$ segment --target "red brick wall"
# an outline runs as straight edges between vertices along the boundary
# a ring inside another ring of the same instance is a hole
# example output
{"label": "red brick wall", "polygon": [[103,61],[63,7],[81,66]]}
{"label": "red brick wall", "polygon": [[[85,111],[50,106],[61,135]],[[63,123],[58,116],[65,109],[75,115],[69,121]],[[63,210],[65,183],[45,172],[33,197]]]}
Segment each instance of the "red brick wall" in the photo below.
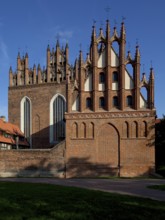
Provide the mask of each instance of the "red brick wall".
{"label": "red brick wall", "polygon": [[[66,177],[81,176],[107,176],[111,175],[130,176],[137,176],[141,175],[148,176],[149,173],[154,171],[155,163],[155,146],[154,148],[155,130],[154,126],[155,118],[150,111],[149,116],[145,116],[147,112],[135,113],[131,112],[113,113],[76,113],[66,115],[66,167]],[[94,124],[94,138],[89,138],[89,133],[90,131],[89,126],[91,122]],[[128,133],[129,137],[125,137],[123,124],[127,122],[129,126]],[[143,121],[145,121],[147,125],[147,137],[144,137]],[[78,133],[78,137],[75,137],[75,127],[74,123],[77,123]],[[137,132],[135,135],[134,123],[137,122]],[[81,135],[84,130],[84,124],[85,126],[85,136]]]}
{"label": "red brick wall", "polygon": [[64,158],[65,154],[65,142],[62,142],[62,143],[51,149],[33,150],[1,150],[0,153],[0,177],[7,177],[24,176],[33,177],[31,176],[38,177],[55,177],[64,178],[65,176],[65,162]]}

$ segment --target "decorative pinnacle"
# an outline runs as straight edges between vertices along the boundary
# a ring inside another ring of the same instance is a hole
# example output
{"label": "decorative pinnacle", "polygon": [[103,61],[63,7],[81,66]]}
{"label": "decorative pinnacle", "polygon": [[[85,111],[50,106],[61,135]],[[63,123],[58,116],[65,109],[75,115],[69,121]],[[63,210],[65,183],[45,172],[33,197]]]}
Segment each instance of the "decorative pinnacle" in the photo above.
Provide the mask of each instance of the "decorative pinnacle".
{"label": "decorative pinnacle", "polygon": [[66,47],[64,48],[69,48],[68,42],[66,42]]}
{"label": "decorative pinnacle", "polygon": [[48,51],[50,51],[50,47],[48,43],[47,50]]}
{"label": "decorative pinnacle", "polygon": [[9,72],[12,73],[12,67],[10,65]]}
{"label": "decorative pinnacle", "polygon": [[94,37],[96,37],[96,32],[95,25],[93,25],[92,28],[93,28],[92,35]]}
{"label": "decorative pinnacle", "polygon": [[131,52],[129,50],[128,52],[127,59],[130,60],[132,60],[131,56]]}
{"label": "decorative pinnacle", "polygon": [[107,20],[106,29],[106,34],[109,35],[110,35],[110,27],[109,20]]}
{"label": "decorative pinnacle", "polygon": [[150,80],[154,80],[154,74],[153,67],[151,67],[150,70]]}
{"label": "decorative pinnacle", "polygon": [[121,35],[125,35],[126,34],[125,29],[124,22],[122,22],[121,25]]}
{"label": "decorative pinnacle", "polygon": [[59,39],[57,39],[56,46],[57,47],[61,46],[59,44]]}
{"label": "decorative pinnacle", "polygon": [[20,58],[20,52],[18,52],[17,58]]}
{"label": "decorative pinnacle", "polygon": [[136,52],[135,56],[137,57],[141,57],[140,56],[139,46],[137,44],[136,48]]}

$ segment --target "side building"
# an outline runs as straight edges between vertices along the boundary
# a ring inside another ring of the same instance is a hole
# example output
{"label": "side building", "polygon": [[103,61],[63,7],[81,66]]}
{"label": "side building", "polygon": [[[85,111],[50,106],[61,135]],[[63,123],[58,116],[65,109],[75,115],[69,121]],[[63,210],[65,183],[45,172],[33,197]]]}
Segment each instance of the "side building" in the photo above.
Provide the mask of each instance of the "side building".
{"label": "side building", "polygon": [[7,123],[4,116],[0,117],[0,150],[4,150],[19,149],[27,149],[29,148],[29,144],[24,136],[24,135],[21,131],[18,126],[15,125],[8,122]]}

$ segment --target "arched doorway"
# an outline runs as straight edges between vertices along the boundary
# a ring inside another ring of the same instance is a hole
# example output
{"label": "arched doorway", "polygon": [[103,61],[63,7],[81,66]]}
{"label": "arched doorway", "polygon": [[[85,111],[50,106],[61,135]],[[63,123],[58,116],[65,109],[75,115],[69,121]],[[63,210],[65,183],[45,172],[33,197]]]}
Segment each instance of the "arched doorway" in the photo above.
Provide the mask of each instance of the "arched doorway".
{"label": "arched doorway", "polygon": [[119,136],[118,132],[114,126],[110,124],[104,124],[100,129],[98,133],[98,139],[97,144],[98,142],[97,151],[97,162],[99,169],[100,176],[101,175],[119,175],[120,154],[119,147]]}

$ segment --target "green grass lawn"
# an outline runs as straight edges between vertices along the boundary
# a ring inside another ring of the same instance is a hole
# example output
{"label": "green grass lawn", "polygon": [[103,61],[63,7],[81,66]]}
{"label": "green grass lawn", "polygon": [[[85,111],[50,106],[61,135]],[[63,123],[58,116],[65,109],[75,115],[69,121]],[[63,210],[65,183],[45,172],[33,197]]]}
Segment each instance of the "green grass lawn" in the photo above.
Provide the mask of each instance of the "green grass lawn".
{"label": "green grass lawn", "polygon": [[165,185],[150,185],[152,186],[148,186],[148,188],[154,189],[158,190],[165,191]]}
{"label": "green grass lawn", "polygon": [[149,199],[140,198],[131,196],[121,195],[97,191],[83,189],[71,187],[67,187],[44,184],[18,183],[0,182],[0,219],[5,220],[33,220],[37,219],[42,220],[52,220],[61,219],[65,220],[84,219],[92,220],[101,219],[108,220],[106,219],[115,220],[122,219],[131,220],[129,219],[138,220],[146,220],[150,219],[154,220],[165,219],[165,202],[154,201]]}

